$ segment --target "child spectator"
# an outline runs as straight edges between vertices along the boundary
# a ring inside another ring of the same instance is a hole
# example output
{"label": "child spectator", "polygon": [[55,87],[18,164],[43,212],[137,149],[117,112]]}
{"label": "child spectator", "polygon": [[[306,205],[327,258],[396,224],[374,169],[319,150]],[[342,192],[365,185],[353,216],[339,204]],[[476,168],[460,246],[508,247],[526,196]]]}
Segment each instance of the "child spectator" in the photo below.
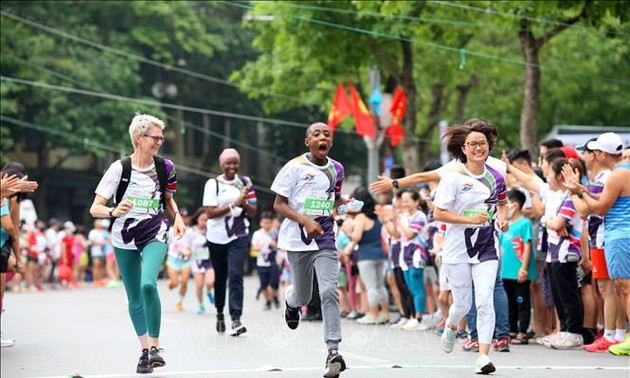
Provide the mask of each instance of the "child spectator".
{"label": "child spectator", "polygon": [[501,266],[501,274],[508,299],[510,333],[516,336],[511,343],[518,344],[528,344],[527,333],[531,318],[530,289],[530,282],[537,278],[536,264],[532,251],[532,226],[530,221],[522,215],[522,211],[526,198],[524,194],[518,189],[508,191],[508,217],[511,227],[505,232],[501,233],[499,239],[502,251]]}
{"label": "child spectator", "polygon": [[278,291],[280,271],[276,258],[277,240],[273,238],[272,229],[272,225],[275,214],[269,211],[266,211],[261,213],[260,224],[260,229],[254,232],[251,241],[251,249],[256,252],[257,257],[256,262],[257,269],[260,281],[260,288],[262,291],[266,302],[265,306],[265,310],[271,310],[272,299],[275,307],[279,309]]}

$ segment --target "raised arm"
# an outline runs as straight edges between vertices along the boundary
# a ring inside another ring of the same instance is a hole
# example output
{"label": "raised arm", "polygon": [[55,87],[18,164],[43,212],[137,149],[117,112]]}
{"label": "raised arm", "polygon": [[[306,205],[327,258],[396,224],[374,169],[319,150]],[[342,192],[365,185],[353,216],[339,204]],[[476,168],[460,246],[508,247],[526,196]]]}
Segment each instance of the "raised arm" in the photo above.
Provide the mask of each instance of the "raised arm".
{"label": "raised arm", "polygon": [[[434,182],[438,182],[441,178],[435,169],[434,171],[416,173],[397,179],[399,187],[407,187],[433,181]],[[378,176],[378,180],[370,185],[370,191],[377,193],[384,194],[392,190],[393,186],[393,179],[383,176]]]}

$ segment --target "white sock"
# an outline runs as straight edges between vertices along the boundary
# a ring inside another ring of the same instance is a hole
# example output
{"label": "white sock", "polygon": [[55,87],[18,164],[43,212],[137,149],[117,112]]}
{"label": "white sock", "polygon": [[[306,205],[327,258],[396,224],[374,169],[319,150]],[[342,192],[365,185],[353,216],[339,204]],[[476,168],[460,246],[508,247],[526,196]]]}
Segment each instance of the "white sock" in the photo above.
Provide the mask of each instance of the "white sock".
{"label": "white sock", "polygon": [[625,340],[625,336],[626,330],[624,329],[616,329],[614,339],[617,341],[622,342]]}
{"label": "white sock", "polygon": [[603,336],[607,341],[612,342],[614,341],[615,337],[615,330],[609,330],[605,329],[604,332]]}
{"label": "white sock", "polygon": [[179,300],[179,302],[178,302],[180,305],[183,304],[184,298],[185,297],[180,295]]}

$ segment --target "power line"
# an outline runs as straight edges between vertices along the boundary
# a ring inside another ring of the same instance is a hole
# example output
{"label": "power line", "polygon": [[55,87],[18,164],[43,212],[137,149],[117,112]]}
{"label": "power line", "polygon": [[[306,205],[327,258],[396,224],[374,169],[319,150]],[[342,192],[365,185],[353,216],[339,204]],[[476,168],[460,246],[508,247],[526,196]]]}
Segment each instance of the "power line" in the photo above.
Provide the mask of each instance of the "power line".
{"label": "power line", "polygon": [[214,110],[205,109],[150,100],[139,99],[100,92],[79,89],[55,85],[10,77],[0,76],[0,80],[25,85],[53,90],[101,98],[131,102],[151,106],[161,106],[170,109],[174,109],[203,114],[213,115],[258,122],[262,122],[292,127],[307,128],[307,124],[284,120],[239,114]]}
{"label": "power line", "polygon": [[[454,47],[416,38],[409,38],[391,34],[369,30],[347,25],[336,23],[290,14],[276,12],[274,15],[303,21],[321,25],[382,38],[404,41],[421,44],[459,54],[463,51],[468,55],[501,62],[524,66],[536,67],[542,70],[551,70],[563,74],[584,77],[617,84],[630,86],[630,81],[613,79],[579,72],[572,70],[567,67],[529,63],[525,61],[508,58]],[[225,4],[236,7],[254,10],[253,7],[236,3],[230,2]]]}
{"label": "power line", "polygon": [[[53,34],[87,45],[94,48],[148,64],[170,71],[176,72],[207,81],[233,87],[238,89],[237,85],[224,79],[214,77],[204,74],[174,66],[165,64],[161,62],[123,51],[112,47],[79,37],[55,28],[41,24],[31,20],[20,17],[16,15],[1,11],[1,15],[30,26],[44,31]],[[271,97],[276,97],[299,103],[306,106],[312,106],[312,104],[307,103],[296,98],[297,97],[267,92],[260,92]]]}
{"label": "power line", "polygon": [[[123,155],[131,151],[127,149],[121,150],[111,145],[92,140],[86,137],[82,137],[68,132],[62,131],[54,127],[38,125],[19,120],[3,114],[0,114],[0,120],[18,126],[34,130],[51,135],[62,137],[65,139],[80,143],[100,150]],[[193,174],[201,176],[206,178],[220,175],[221,173],[212,172],[176,163],[176,169]],[[274,194],[276,194],[266,187],[254,184],[255,190]],[[250,175],[249,176],[254,178],[259,182],[268,182],[265,180],[258,180],[260,178]]]}
{"label": "power line", "polygon": [[[94,97],[122,101],[131,102],[151,106],[161,106],[165,108],[180,110],[197,113],[221,116],[228,118],[242,119],[244,120],[291,127],[306,128],[310,125],[295,122],[271,118],[267,118],[219,111],[161,102],[157,102],[153,100],[147,100],[116,95],[101,92],[97,92],[61,86],[38,82],[10,77],[0,76],[0,81],[5,81],[34,87],[38,87],[56,91],[65,92]],[[338,127],[338,133],[350,135],[358,135],[356,131],[346,130]],[[409,138],[415,141],[419,141],[428,140],[413,136]]]}
{"label": "power line", "polygon": [[[205,134],[226,140],[235,145],[243,147],[256,152],[270,157],[279,161],[285,162],[287,159],[262,149],[229,137],[227,135],[203,128],[170,115],[167,115],[167,118],[182,124],[185,128],[189,128],[196,130]],[[86,87],[84,84],[73,78],[50,69],[36,65],[31,64],[25,60],[12,56],[12,59],[15,59],[19,62],[34,69],[39,70],[51,75],[56,78],[70,82],[81,87]]]}
{"label": "power line", "polygon": [[[429,0],[428,3],[435,5],[452,7],[470,10],[483,13],[496,15],[509,18],[523,19],[526,20],[536,22],[543,24],[548,24],[558,26],[565,26],[577,29],[581,29],[585,32],[589,32],[593,30],[579,25],[570,24],[557,21],[520,15],[501,12],[488,8],[482,8],[464,4],[445,1],[441,1]],[[630,35],[622,33],[617,33],[617,35],[628,37]]]}

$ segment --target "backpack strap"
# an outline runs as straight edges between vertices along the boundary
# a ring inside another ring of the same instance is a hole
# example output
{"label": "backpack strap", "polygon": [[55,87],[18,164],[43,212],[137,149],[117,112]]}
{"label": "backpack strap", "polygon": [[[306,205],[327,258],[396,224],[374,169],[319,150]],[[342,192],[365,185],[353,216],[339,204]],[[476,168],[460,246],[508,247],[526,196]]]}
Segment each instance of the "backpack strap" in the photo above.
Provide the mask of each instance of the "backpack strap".
{"label": "backpack strap", "polygon": [[126,191],[129,185],[132,167],[131,166],[131,160],[130,156],[126,156],[121,158],[122,170],[121,178],[118,186],[114,201],[114,206],[120,203],[124,194]]}
{"label": "backpack strap", "polygon": [[165,206],[165,197],[167,182],[167,176],[165,159],[163,157],[156,155],[154,158],[154,163],[156,168],[156,172],[158,176],[159,187],[161,194],[161,199],[160,197],[161,204]]}

